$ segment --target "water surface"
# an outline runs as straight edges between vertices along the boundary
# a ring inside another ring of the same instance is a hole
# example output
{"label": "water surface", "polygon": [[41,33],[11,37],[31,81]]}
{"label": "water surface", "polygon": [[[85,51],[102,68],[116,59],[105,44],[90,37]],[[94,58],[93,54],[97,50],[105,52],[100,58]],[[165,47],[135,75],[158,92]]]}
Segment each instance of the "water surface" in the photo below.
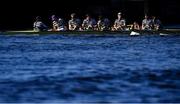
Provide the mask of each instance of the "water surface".
{"label": "water surface", "polygon": [[118,36],[108,35],[104,36],[92,35],[59,35],[31,36],[25,35],[5,36],[1,35],[0,38],[0,102],[13,102],[17,103],[22,102],[86,102],[109,102],[113,103],[120,102],[159,102],[180,103],[180,36],[139,36],[135,37],[129,36]]}

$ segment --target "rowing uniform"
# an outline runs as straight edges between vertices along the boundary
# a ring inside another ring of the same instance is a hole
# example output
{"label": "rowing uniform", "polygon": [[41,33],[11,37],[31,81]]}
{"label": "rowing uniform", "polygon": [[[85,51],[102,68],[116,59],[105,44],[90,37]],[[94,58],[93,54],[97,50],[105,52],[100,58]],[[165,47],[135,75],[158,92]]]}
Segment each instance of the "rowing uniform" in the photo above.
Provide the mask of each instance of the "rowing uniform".
{"label": "rowing uniform", "polygon": [[58,26],[57,31],[65,31],[66,29],[64,20],[61,18],[59,18],[58,22]]}
{"label": "rowing uniform", "polygon": [[101,19],[99,20],[98,20],[97,24],[97,28],[99,31],[103,31],[105,27],[104,25],[104,21]]}
{"label": "rowing uniform", "polygon": [[104,18],[106,19],[102,19],[98,20],[97,25],[97,29],[101,31],[108,30],[110,25],[110,22],[108,18]]}
{"label": "rowing uniform", "polygon": [[152,21],[149,19],[144,19],[142,22],[142,30],[151,30],[151,25]]}
{"label": "rowing uniform", "polygon": [[37,21],[35,22],[34,22],[33,26],[35,31],[46,31],[47,30],[47,26],[42,22],[41,21]]}
{"label": "rowing uniform", "polygon": [[82,24],[84,30],[92,30],[96,27],[96,23],[95,19],[85,19]]}
{"label": "rowing uniform", "polygon": [[104,26],[105,26],[104,30],[109,30],[110,24],[110,20],[107,18],[106,18],[102,21],[104,22]]}
{"label": "rowing uniform", "polygon": [[53,24],[53,30],[56,31],[57,31],[57,30],[59,26],[59,24],[57,20],[53,20],[52,22]]}
{"label": "rowing uniform", "polygon": [[76,18],[76,21],[78,25],[78,29],[81,25],[81,20],[78,18]]}
{"label": "rowing uniform", "polygon": [[68,23],[69,27],[69,30],[78,30],[80,25],[80,20],[78,19],[71,19],[71,21],[70,19]]}
{"label": "rowing uniform", "polygon": [[160,20],[158,19],[152,19],[152,29],[158,30],[162,28],[162,25]]}
{"label": "rowing uniform", "polygon": [[125,19],[116,19],[114,23],[115,30],[125,30],[126,23]]}
{"label": "rowing uniform", "polygon": [[138,23],[136,22],[134,22],[131,28],[133,30],[140,30],[140,27]]}
{"label": "rowing uniform", "polygon": [[58,20],[56,16],[54,15],[51,16],[51,17],[53,29],[53,31],[57,31],[59,26]]}

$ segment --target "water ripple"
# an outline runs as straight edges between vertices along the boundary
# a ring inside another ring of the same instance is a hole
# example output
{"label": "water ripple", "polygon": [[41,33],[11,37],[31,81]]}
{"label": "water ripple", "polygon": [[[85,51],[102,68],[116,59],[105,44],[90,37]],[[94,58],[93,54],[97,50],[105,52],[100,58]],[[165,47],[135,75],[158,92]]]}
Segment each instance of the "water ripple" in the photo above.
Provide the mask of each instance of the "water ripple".
{"label": "water ripple", "polygon": [[169,36],[165,37],[155,36],[141,36],[137,37],[121,36],[109,36],[111,35],[104,36],[82,35],[77,36],[75,35],[56,35],[34,36],[2,36],[1,34],[0,39],[0,102],[21,103],[32,102],[41,103],[39,102],[50,103],[57,103],[61,102],[68,103],[74,102],[79,103],[132,103],[130,102],[143,103],[153,102],[160,103],[179,103],[180,85],[180,46],[180,36]]}

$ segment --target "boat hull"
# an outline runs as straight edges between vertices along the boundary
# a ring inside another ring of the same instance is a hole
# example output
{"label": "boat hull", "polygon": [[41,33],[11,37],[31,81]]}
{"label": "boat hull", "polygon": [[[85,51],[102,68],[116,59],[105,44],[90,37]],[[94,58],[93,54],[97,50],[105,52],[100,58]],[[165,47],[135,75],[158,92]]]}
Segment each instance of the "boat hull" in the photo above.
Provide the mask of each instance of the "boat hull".
{"label": "boat hull", "polygon": [[142,30],[128,31],[48,31],[36,32],[31,30],[28,30],[24,31],[11,31],[1,32],[1,34],[6,35],[10,35],[23,34],[28,35],[35,34],[42,35],[57,34],[61,35],[72,34],[76,35],[77,33],[77,35],[90,34],[102,35],[109,34],[124,35],[132,35],[130,34],[135,35],[180,35],[180,30],[168,30],[152,31],[153,30],[147,31]]}

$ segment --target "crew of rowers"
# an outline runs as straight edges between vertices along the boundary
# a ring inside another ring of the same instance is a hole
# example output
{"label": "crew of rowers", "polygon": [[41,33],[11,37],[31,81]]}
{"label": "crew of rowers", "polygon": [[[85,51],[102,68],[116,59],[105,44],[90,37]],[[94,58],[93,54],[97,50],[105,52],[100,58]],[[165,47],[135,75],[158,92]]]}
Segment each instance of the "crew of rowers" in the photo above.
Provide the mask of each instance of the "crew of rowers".
{"label": "crew of rowers", "polygon": [[101,16],[99,16],[97,23],[96,20],[91,17],[90,15],[86,15],[86,16],[81,25],[81,20],[77,18],[75,13],[73,13],[71,14],[71,18],[68,22],[68,26],[67,27],[65,21],[61,18],[57,18],[54,14],[51,18],[52,22],[52,29],[48,29],[48,28],[42,21],[40,16],[36,17],[36,22],[35,20],[34,25],[33,27],[35,31],[68,31],[66,30],[73,31],[89,31],[93,30],[100,31],[115,31],[132,30],[158,30],[162,29],[162,26],[161,21],[154,16],[150,19],[146,14],[142,22],[142,23],[141,27],[137,22],[135,22],[131,25],[126,25],[126,21],[122,16],[121,12],[120,11],[117,15],[117,18],[114,23],[112,27],[110,21],[108,18],[104,18]]}

